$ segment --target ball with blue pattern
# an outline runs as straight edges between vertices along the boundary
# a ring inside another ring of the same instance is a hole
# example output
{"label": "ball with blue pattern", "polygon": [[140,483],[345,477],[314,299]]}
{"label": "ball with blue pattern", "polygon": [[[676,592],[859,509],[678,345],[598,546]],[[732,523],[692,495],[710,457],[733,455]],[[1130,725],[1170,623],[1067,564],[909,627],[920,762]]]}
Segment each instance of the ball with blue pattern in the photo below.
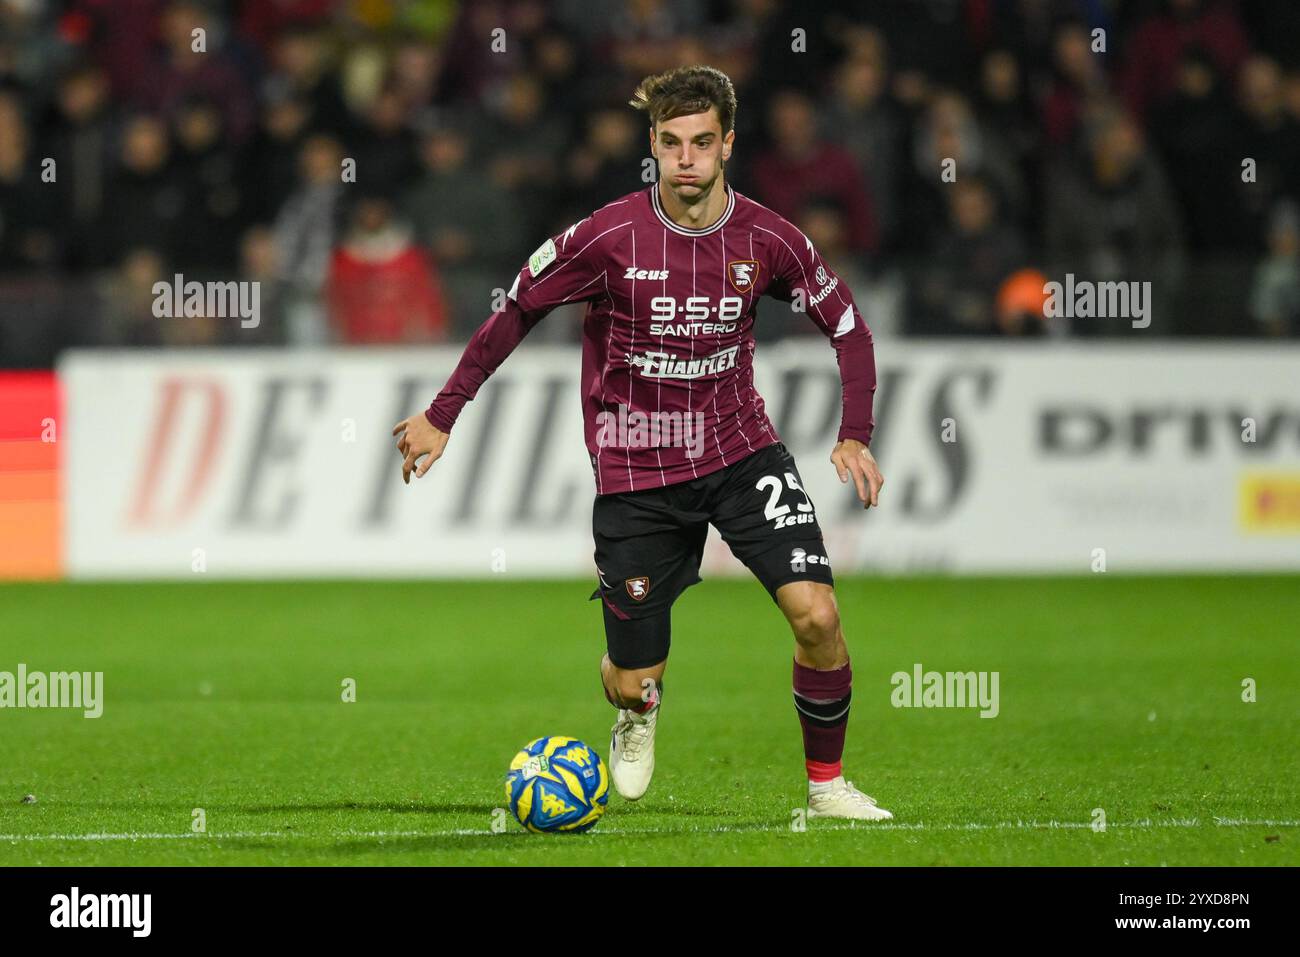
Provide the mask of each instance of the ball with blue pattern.
{"label": "ball with blue pattern", "polygon": [[547,736],[532,741],[516,754],[510,765],[505,784],[507,800],[514,816],[528,831],[577,833],[593,828],[603,814],[608,800],[609,780],[607,768],[595,750],[576,738],[564,736]]}

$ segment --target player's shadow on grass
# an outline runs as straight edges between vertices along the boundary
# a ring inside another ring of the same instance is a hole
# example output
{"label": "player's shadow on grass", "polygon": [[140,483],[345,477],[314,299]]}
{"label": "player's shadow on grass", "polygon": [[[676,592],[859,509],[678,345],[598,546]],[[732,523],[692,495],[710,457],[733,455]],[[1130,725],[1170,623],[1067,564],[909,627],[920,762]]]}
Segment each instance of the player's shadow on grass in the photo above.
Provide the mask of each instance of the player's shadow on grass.
{"label": "player's shadow on grass", "polygon": [[[489,815],[503,804],[440,803],[413,803],[346,801],[264,805],[208,805],[209,809],[236,811],[251,814],[278,814],[298,812],[348,811],[376,811],[416,814],[457,813]],[[722,818],[734,817],[734,813],[711,807],[695,807],[677,802],[656,801],[635,803],[620,800],[617,805],[619,813],[633,816],[670,814],[674,817],[699,817]]]}
{"label": "player's shadow on grass", "polygon": [[[267,852],[280,859],[303,858],[309,861],[324,858],[353,858],[380,853],[391,861],[395,854],[433,854],[441,852],[469,852],[494,846],[518,849],[526,846],[523,842],[547,837],[528,833],[517,826],[512,830],[496,834],[485,828],[481,834],[431,835],[427,837],[334,840],[327,834],[301,835],[302,844],[287,844],[283,841],[241,840],[232,847],[241,852]],[[580,841],[584,835],[562,835],[557,839]],[[322,846],[317,841],[329,841]]]}
{"label": "player's shadow on grass", "polygon": [[[185,811],[187,815],[192,807],[201,806],[209,813],[222,812],[256,815],[333,812],[380,812],[415,815],[450,814],[492,815],[504,803],[410,802],[337,800],[317,802],[263,804],[247,804],[223,802],[148,801],[80,801],[60,802],[70,807],[121,808],[136,811],[144,809]],[[643,816],[701,817],[719,819],[722,824],[736,817],[734,812],[715,807],[650,799],[634,803],[619,799],[609,805],[617,808],[619,815],[634,819]]]}
{"label": "player's shadow on grass", "polygon": [[482,804],[443,802],[409,802],[332,801],[326,802],[267,805],[230,805],[226,809],[251,814],[277,814],[299,812],[348,811],[391,812],[409,814],[461,813],[489,815],[501,804]]}
{"label": "player's shadow on grass", "polygon": [[326,812],[345,811],[390,812],[408,814],[464,813],[488,816],[502,804],[483,804],[464,803],[344,801],[291,803],[265,805],[250,805],[227,802],[213,802],[155,801],[133,801],[80,801],[60,802],[70,807],[117,808],[133,809],[182,810],[188,813],[192,807],[201,806],[208,812],[233,812],[245,814],[280,814],[300,812]]}

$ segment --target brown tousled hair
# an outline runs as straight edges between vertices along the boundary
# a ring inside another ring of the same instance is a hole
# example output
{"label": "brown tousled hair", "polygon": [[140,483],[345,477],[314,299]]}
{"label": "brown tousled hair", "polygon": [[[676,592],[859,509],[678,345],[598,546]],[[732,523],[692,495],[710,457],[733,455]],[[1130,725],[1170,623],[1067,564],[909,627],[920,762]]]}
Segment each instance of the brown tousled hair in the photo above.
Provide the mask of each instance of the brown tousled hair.
{"label": "brown tousled hair", "polygon": [[705,112],[712,106],[717,108],[723,136],[733,129],[737,103],[734,87],[728,76],[715,68],[705,66],[688,66],[645,77],[638,86],[629,105],[646,112],[652,125],[681,116]]}

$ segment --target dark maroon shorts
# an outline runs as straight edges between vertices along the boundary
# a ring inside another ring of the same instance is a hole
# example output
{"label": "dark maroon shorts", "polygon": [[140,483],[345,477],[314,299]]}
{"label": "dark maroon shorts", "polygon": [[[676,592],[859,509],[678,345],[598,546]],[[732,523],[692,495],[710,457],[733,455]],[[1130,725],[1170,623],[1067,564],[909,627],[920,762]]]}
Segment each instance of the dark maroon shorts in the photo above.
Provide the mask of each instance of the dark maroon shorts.
{"label": "dark maroon shorts", "polygon": [[[701,478],[658,488],[596,496],[593,512],[593,530],[599,585],[590,598],[604,600],[610,658],[619,667],[645,667],[666,658],[668,647],[668,611],[683,590],[701,581],[699,571],[709,526],[714,525],[735,556],[753,572],[775,601],[776,589],[789,582],[803,580],[834,584],[814,506],[804,491],[795,460],[779,441]],[[663,619],[662,639],[650,636],[645,626],[622,626],[621,622]]]}

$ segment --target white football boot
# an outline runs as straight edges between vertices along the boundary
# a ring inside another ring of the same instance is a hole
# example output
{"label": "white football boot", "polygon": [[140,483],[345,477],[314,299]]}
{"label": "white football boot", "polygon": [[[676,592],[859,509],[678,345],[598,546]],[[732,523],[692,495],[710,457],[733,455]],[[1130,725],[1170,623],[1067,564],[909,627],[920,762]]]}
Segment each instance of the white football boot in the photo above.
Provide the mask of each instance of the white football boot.
{"label": "white football boot", "polygon": [[829,788],[814,790],[810,789],[808,800],[808,818],[818,817],[863,820],[889,820],[893,818],[892,813],[878,806],[874,798],[856,789],[851,782],[846,782],[842,775],[832,781]]}
{"label": "white football boot", "polygon": [[660,706],[656,704],[645,715],[621,708],[612,730],[609,767],[615,788],[622,797],[628,800],[637,800],[647,791],[653,774],[655,764],[654,743],[657,720]]}

